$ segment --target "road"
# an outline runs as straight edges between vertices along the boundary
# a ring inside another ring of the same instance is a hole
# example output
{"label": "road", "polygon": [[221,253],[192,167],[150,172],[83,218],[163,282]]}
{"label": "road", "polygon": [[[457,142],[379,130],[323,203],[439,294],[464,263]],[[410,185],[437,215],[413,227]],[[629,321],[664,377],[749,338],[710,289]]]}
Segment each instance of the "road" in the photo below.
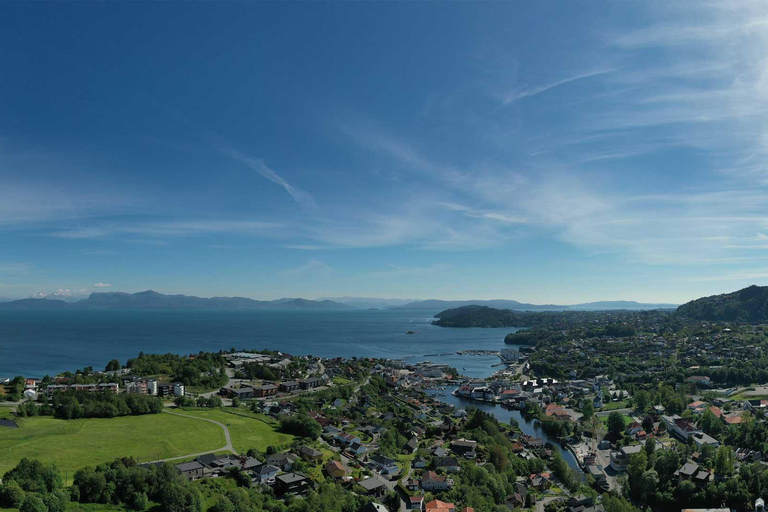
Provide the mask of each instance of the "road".
{"label": "road", "polygon": [[616,409],[608,411],[600,411],[595,413],[595,416],[601,417],[605,417],[609,416],[612,412],[617,412],[623,414],[630,414],[634,412],[634,410],[630,408],[624,408],[620,409]]}
{"label": "road", "polygon": [[174,457],[152,461],[150,462],[162,462],[186,459],[223,451],[228,451],[234,454],[238,453],[233,447],[229,430],[225,425],[217,421],[209,419],[164,410],[163,412],[169,414],[201,421],[212,423],[220,427],[224,432],[226,443],[223,447],[213,450]]}

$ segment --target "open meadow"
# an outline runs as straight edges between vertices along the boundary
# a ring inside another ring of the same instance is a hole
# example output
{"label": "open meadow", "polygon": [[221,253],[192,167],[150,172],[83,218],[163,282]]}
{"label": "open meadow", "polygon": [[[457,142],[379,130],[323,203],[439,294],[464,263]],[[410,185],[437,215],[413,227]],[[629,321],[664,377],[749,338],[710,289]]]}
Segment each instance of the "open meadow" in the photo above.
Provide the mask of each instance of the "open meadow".
{"label": "open meadow", "polygon": [[132,456],[142,461],[162,459],[218,449],[226,444],[223,430],[215,424],[167,414],[140,415],[105,419],[60,420],[49,417],[34,417],[17,419],[20,429],[0,428],[0,475],[11,469],[24,457],[35,458],[47,463],[54,463],[63,472],[69,472],[70,481],[74,471],[85,466],[93,465],[119,457]]}
{"label": "open meadow", "polygon": [[244,452],[251,448],[264,452],[268,446],[283,447],[290,445],[294,437],[288,434],[284,434],[276,431],[278,425],[277,421],[267,416],[253,413],[244,409],[237,410],[229,408],[219,409],[186,408],[178,411],[179,413],[217,421],[227,426],[231,437],[234,449],[239,452]]}

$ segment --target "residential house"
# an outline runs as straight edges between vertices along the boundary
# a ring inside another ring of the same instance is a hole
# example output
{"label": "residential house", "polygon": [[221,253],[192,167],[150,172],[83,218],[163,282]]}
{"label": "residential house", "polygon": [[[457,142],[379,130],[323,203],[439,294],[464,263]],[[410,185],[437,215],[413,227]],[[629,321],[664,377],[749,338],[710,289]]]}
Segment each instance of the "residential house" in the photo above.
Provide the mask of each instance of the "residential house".
{"label": "residential house", "polygon": [[713,474],[698,464],[692,462],[688,462],[675,472],[674,475],[680,479],[689,480],[700,486],[706,486],[713,478]]}
{"label": "residential house", "polygon": [[322,386],[324,382],[322,378],[311,378],[303,379],[299,381],[299,386],[301,390],[307,390],[315,388]]}
{"label": "residential house", "polygon": [[346,467],[338,461],[332,460],[325,466],[325,470],[329,477],[338,480],[342,479],[347,476],[348,471]]}
{"label": "residential house", "polygon": [[424,502],[424,496],[411,496],[409,501],[410,509],[416,511],[420,512],[423,510]]}
{"label": "residential house", "polygon": [[529,486],[539,491],[544,491],[550,488],[552,484],[548,473],[541,473],[537,474],[533,474],[529,476],[528,481]]}
{"label": "residential house", "polygon": [[266,460],[266,464],[272,465],[277,467],[281,470],[286,472],[292,470],[293,464],[298,458],[297,456],[291,453],[274,453],[276,454],[269,455]]}
{"label": "residential house", "polygon": [[177,472],[189,480],[196,480],[203,477],[205,467],[200,463],[196,461],[191,462],[183,463],[175,465]]}
{"label": "residential house", "polygon": [[639,452],[643,449],[641,445],[635,445],[631,446],[623,446],[618,450],[610,453],[610,466],[616,471],[624,471],[627,469],[631,455]]}
{"label": "residential house", "polygon": [[686,441],[688,440],[689,436],[699,431],[695,424],[690,420],[676,415],[671,416],[662,416],[662,422],[665,424],[668,431]]}
{"label": "residential house", "polygon": [[257,398],[262,398],[277,395],[278,387],[274,385],[263,385],[258,387],[253,388],[253,396]]}
{"label": "residential house", "polygon": [[353,442],[353,443],[349,445],[346,451],[356,455],[359,455],[364,453],[368,451],[367,447],[360,442]]}
{"label": "residential house", "polygon": [[387,494],[388,489],[386,485],[380,480],[376,478],[369,478],[364,480],[359,481],[358,484],[368,495],[373,496],[381,497]]}
{"label": "residential house", "polygon": [[477,446],[477,442],[472,440],[463,439],[459,439],[452,442],[450,446],[452,451],[457,454],[465,456],[467,458],[474,458]]}
{"label": "residential house", "polygon": [[445,475],[439,475],[432,471],[426,471],[422,477],[421,482],[421,487],[425,490],[431,491],[438,490],[448,490],[452,488],[454,484],[454,481]]}
{"label": "residential house", "polygon": [[376,454],[371,459],[371,466],[381,473],[384,474],[393,474],[399,472],[399,466],[397,465],[397,461],[388,457]]}
{"label": "residential house", "polygon": [[435,469],[443,468],[447,471],[452,472],[457,472],[461,470],[460,462],[457,457],[451,456],[446,456],[442,457],[435,457],[433,461]]}
{"label": "residential house", "polygon": [[456,505],[452,503],[445,502],[438,500],[434,500],[429,502],[425,506],[425,510],[431,512],[456,512]]}
{"label": "residential house", "polygon": [[278,494],[278,495],[293,494],[303,494],[309,489],[310,481],[306,476],[292,472],[279,475],[275,478],[275,488]]}
{"label": "residential house", "polygon": [[279,469],[272,465],[267,464],[263,464],[251,471],[253,477],[253,481],[257,483],[270,485],[275,483],[276,479]]}
{"label": "residential house", "polygon": [[280,392],[286,393],[290,393],[295,391],[299,389],[299,383],[296,381],[287,381],[279,383],[278,388]]}
{"label": "residential house", "polygon": [[323,455],[321,451],[308,446],[301,446],[298,450],[299,455],[306,460],[311,461],[317,461],[322,459]]}

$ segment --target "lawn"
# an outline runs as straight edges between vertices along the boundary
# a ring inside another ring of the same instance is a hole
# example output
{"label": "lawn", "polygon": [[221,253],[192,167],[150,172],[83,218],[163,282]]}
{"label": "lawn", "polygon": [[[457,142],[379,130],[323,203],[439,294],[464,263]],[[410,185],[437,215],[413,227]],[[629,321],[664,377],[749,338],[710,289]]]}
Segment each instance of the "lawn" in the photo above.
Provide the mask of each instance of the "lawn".
{"label": "lawn", "polygon": [[618,409],[622,409],[627,407],[627,401],[625,400],[620,400],[622,401],[612,402],[606,403],[602,410],[606,411],[610,411]]}
{"label": "lawn", "polygon": [[293,440],[293,436],[277,432],[277,421],[267,416],[253,413],[244,409],[233,409],[228,413],[229,408],[219,409],[197,408],[184,408],[180,413],[213,420],[226,425],[231,435],[233,447],[239,452],[246,452],[249,448],[254,448],[262,452],[266,451],[268,446],[287,447]]}
{"label": "lawn", "polygon": [[20,429],[0,428],[0,475],[14,467],[22,457],[35,458],[47,463],[55,463],[60,470],[69,472],[70,481],[74,470],[125,456],[138,457],[140,461],[155,460],[214,450],[223,446],[226,442],[221,428],[213,424],[163,413],[163,414],[100,419],[60,420],[49,417],[37,417],[18,419]]}
{"label": "lawn", "polygon": [[332,378],[332,382],[337,385],[344,385],[351,384],[352,380],[338,376],[336,376]]}

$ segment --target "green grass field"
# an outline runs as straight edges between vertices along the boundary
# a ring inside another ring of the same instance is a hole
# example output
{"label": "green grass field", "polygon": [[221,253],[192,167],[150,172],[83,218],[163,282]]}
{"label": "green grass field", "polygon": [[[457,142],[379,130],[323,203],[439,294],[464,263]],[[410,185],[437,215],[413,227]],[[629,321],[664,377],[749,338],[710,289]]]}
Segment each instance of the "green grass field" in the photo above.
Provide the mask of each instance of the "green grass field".
{"label": "green grass field", "polygon": [[226,443],[222,429],[214,424],[162,413],[163,414],[101,419],[60,420],[49,417],[37,417],[18,419],[20,429],[0,428],[0,475],[14,467],[21,458],[28,457],[55,464],[61,471],[69,471],[69,480],[76,469],[125,456],[137,457],[142,461],[155,460],[218,449]]}
{"label": "green grass field", "polygon": [[283,447],[290,445],[293,440],[293,436],[275,431],[278,425],[276,421],[268,416],[252,413],[244,409],[232,410],[232,412],[226,412],[229,408],[222,409],[192,408],[177,411],[180,413],[213,420],[226,425],[231,435],[233,447],[239,452],[244,452],[251,448],[264,452],[268,446]]}

